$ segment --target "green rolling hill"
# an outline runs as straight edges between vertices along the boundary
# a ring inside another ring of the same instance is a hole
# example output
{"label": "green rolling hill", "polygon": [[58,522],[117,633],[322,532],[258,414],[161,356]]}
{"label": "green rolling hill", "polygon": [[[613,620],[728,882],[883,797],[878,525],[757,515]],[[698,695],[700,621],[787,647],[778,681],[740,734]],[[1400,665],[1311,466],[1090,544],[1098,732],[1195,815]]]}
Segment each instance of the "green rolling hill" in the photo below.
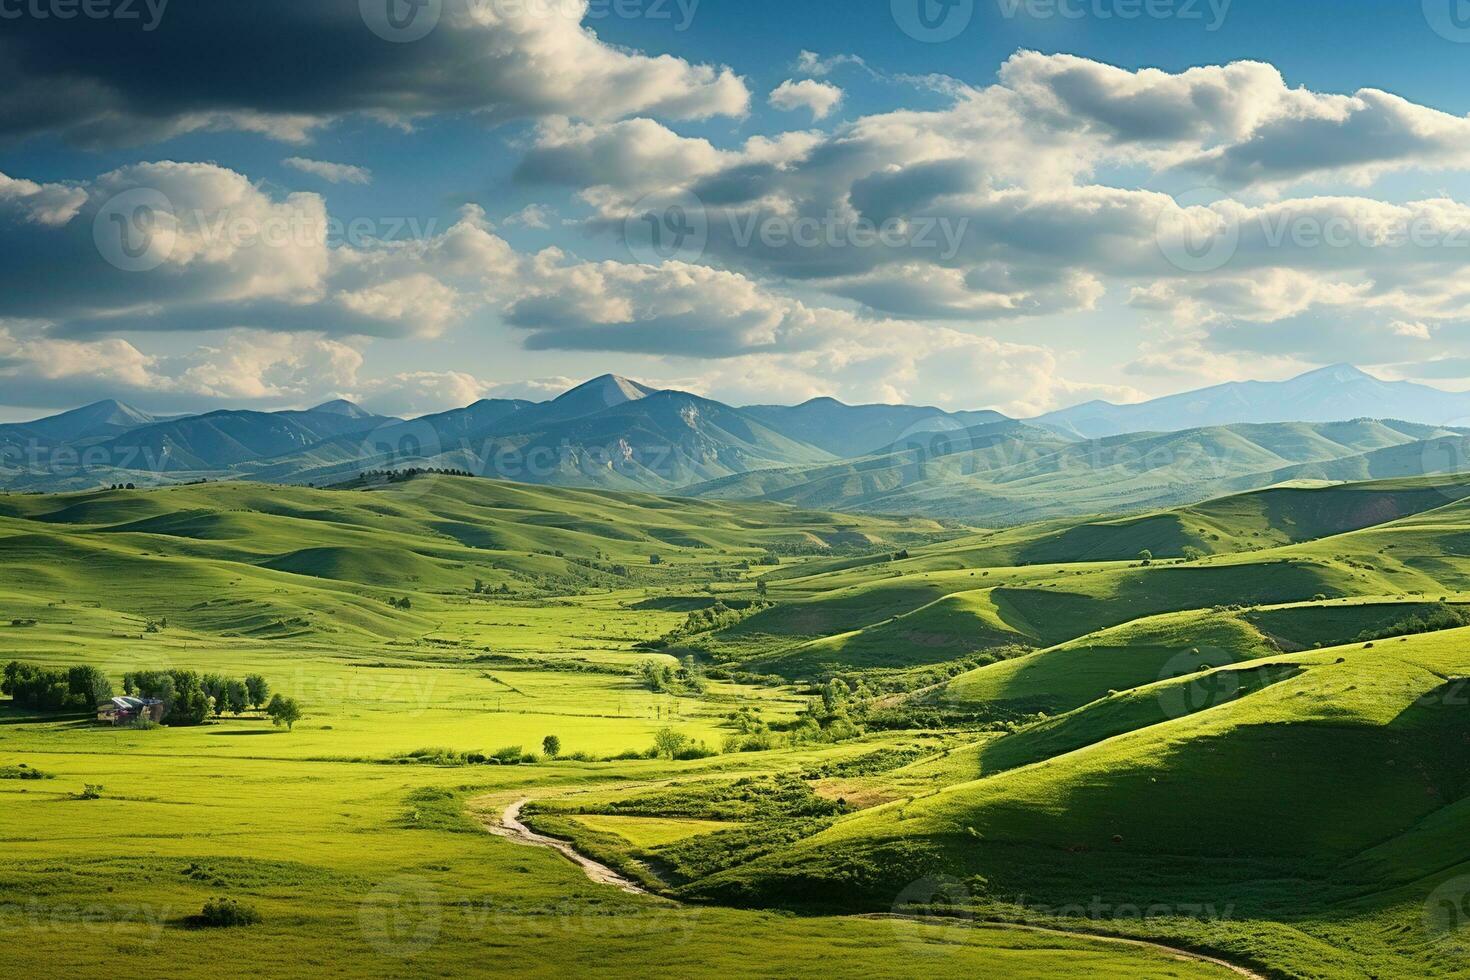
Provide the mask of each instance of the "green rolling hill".
{"label": "green rolling hill", "polygon": [[[235,482],[135,491],[0,495],[0,595],[12,647],[66,663],[106,649],[113,674],[139,661],[155,624],[170,654],[204,665],[267,652],[277,669],[305,655],[361,677],[379,670],[430,671],[450,686],[434,723],[451,741],[516,724],[520,742],[561,729],[589,743],[630,725],[640,738],[698,723],[730,740],[711,758],[541,763],[554,788],[525,818],[657,889],[690,902],[835,914],[911,912],[938,894],[950,916],[1163,943],[1278,978],[1464,975],[1451,956],[1459,920],[1441,902],[1470,891],[1470,476],[1266,489],[1130,517],[1060,520],[989,531],[949,527],[930,519],[847,516],[777,504],[537,486],[429,473],[364,479],[334,490]],[[645,659],[684,664],[701,685],[657,693],[640,680]],[[337,747],[335,727],[352,724],[362,744],[379,744],[355,701],[302,737]],[[504,804],[520,794],[512,770],[444,775]],[[412,718],[394,720],[393,752],[430,743]],[[379,772],[386,750],[317,762]],[[598,664],[573,654],[601,639],[616,644]],[[455,760],[453,751],[425,748],[418,758]],[[628,701],[663,699],[625,716]]]}
{"label": "green rolling hill", "polygon": [[0,495],[0,560],[6,571],[0,591],[25,598],[15,607],[34,611],[42,595],[69,602],[89,601],[206,632],[284,630],[404,635],[423,630],[422,615],[389,609],[386,600],[408,593],[465,595],[476,583],[520,595],[681,580],[694,568],[736,564],[773,550],[798,554],[848,548],[896,547],[930,540],[942,530],[931,521],[839,517],[766,504],[705,502],[599,491],[532,487],[471,478],[427,475],[372,489],[331,491],[241,483],[203,484],[150,492],[117,490],[61,495]]}
{"label": "green rolling hill", "polygon": [[1291,482],[1342,482],[1457,472],[1470,452],[1470,440],[1461,432],[1401,422],[1362,420],[1352,422],[1240,425],[1162,433],[1132,433],[1082,442],[1027,423],[1005,422],[918,437],[862,459],[730,476],[689,490],[694,496],[771,499],[806,506],[880,513],[917,513],[992,525],[1028,523],[1058,516],[1152,509]]}

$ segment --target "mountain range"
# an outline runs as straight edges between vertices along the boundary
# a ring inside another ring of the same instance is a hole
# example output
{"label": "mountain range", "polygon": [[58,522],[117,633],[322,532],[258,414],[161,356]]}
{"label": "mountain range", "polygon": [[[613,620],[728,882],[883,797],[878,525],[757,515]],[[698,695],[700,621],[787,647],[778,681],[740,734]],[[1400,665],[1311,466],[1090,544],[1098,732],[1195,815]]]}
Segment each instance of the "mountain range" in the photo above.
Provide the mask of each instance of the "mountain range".
{"label": "mountain range", "polygon": [[1171,431],[1221,425],[1293,421],[1322,422],[1367,417],[1393,419],[1439,425],[1470,426],[1470,393],[1451,392],[1410,382],[1385,382],[1350,365],[1340,364],[1313,371],[1283,382],[1231,382],[1130,405],[1093,401],[1039,416],[1034,423],[1083,438],[1094,438],[1143,431]]}
{"label": "mountain range", "polygon": [[1384,382],[1354,368],[1336,365],[1284,382],[1235,382],[1133,405],[1093,402],[1021,422],[990,410],[954,412],[909,405],[850,405],[823,397],[800,404],[735,407],[682,391],[658,389],[610,374],[593,379],[551,400],[487,399],[459,409],[411,419],[377,415],[341,398],[303,411],[222,411],[163,418],[111,400],[34,421],[0,426],[0,490],[51,491],[124,483],[149,485],[227,479],[330,486],[389,471],[431,467],[532,484],[627,490],[723,499],[765,499],[824,509],[931,516],[997,524],[1125,508],[1169,506],[1287,482],[1327,482],[1459,471],[1470,451],[1470,431],[1446,424],[1470,415],[1470,396],[1403,382]]}

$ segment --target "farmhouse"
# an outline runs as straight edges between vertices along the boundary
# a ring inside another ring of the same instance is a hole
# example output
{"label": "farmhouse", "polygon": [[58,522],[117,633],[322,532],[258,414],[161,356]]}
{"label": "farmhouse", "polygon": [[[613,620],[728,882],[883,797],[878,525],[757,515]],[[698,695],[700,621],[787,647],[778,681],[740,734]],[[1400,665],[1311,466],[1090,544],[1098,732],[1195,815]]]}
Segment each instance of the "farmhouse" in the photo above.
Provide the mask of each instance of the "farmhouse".
{"label": "farmhouse", "polygon": [[115,726],[130,723],[142,718],[157,723],[162,721],[165,706],[163,701],[156,699],[148,699],[128,696],[114,697],[98,706],[97,721]]}

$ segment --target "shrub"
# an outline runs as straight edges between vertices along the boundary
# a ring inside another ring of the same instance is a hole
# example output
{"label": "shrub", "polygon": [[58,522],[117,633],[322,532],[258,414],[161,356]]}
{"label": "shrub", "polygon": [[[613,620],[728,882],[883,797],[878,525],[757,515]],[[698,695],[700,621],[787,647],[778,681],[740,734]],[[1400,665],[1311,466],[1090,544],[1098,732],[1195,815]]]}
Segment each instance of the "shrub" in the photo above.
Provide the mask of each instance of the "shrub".
{"label": "shrub", "polygon": [[263,920],[259,912],[251,906],[226,898],[214,898],[205,903],[197,920],[201,926],[213,928],[231,928],[260,924]]}
{"label": "shrub", "polygon": [[710,748],[702,741],[695,741],[685,746],[676,752],[672,758],[683,761],[707,758],[720,754],[715,750]]}
{"label": "shrub", "polygon": [[0,767],[0,779],[19,780],[39,780],[55,778],[52,774],[29,767],[25,762],[17,765]]}

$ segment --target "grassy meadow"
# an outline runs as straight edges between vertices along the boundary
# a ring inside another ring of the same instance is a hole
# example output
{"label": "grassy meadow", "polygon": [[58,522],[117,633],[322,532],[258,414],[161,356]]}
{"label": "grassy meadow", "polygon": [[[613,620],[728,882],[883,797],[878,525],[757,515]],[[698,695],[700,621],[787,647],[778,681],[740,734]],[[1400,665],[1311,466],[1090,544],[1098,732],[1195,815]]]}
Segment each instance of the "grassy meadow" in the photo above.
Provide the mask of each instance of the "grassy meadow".
{"label": "grassy meadow", "polygon": [[[118,964],[171,976],[206,969],[352,977],[494,973],[933,975],[1216,977],[1470,976],[1470,503],[1470,481],[1445,478],[1268,490],[1144,516],[985,530],[916,519],[841,516],[774,505],[545,488],[430,475],[374,488],[329,490],[215,483],[158,490],[0,496],[0,663],[98,667],[120,695],[125,674],[168,670],[265,678],[303,714],[287,729],[253,706],[195,726],[105,727],[84,711],[45,712],[0,698],[0,963],[29,975],[69,976]],[[488,832],[519,801],[525,822],[641,885],[641,895],[596,883],[560,854]],[[255,925],[207,928],[199,912],[220,897],[258,912]]]}

